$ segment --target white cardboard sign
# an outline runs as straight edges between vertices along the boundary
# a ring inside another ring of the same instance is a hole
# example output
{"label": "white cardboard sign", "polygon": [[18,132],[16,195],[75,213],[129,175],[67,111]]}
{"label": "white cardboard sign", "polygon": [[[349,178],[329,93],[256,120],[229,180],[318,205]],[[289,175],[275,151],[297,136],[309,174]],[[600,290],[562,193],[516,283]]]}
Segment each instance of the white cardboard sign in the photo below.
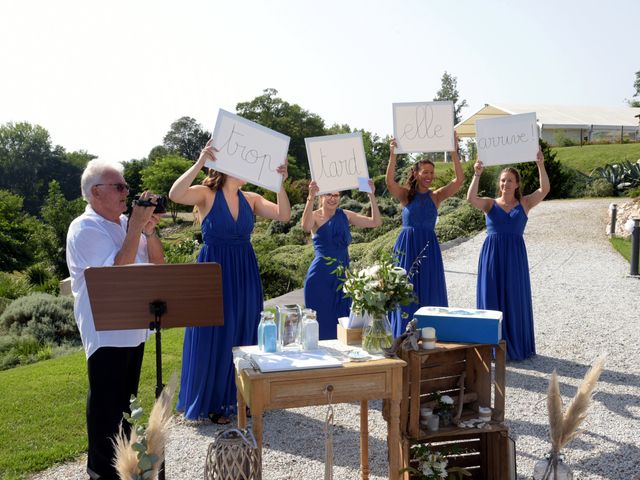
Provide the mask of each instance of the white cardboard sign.
{"label": "white cardboard sign", "polygon": [[368,170],[361,132],[332,135],[325,136],[305,138],[306,147],[312,179],[318,184],[319,190],[318,195],[336,191],[341,191],[355,189],[359,186],[358,177],[369,177]]}
{"label": "white cardboard sign", "polygon": [[279,192],[282,184],[282,175],[278,174],[276,170],[286,159],[290,140],[287,136],[224,110],[220,109],[212,136],[213,146],[219,150],[216,154],[216,161],[206,161],[206,166],[240,179],[265,188],[274,192]]}
{"label": "white cardboard sign", "polygon": [[439,152],[454,150],[454,106],[452,101],[436,101],[429,102],[393,103],[394,136],[397,142],[396,153]]}
{"label": "white cardboard sign", "polygon": [[476,120],[476,139],[478,151],[478,159],[482,161],[485,166],[535,161],[539,146],[539,135],[535,112],[503,116],[495,118]]}

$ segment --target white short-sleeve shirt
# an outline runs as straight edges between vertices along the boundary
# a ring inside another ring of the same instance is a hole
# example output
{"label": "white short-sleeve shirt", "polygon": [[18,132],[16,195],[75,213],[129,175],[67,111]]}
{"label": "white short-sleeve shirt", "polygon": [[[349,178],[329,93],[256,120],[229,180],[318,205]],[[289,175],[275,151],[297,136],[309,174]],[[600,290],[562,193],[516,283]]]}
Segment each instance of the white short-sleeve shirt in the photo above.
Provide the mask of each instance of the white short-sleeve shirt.
{"label": "white short-sleeve shirt", "polygon": [[[75,302],[74,307],[75,318],[79,329],[87,359],[100,347],[134,347],[147,340],[149,333],[148,329],[117,330],[109,331],[96,331],[85,280],[84,272],[87,267],[113,266],[117,254],[121,249],[126,235],[127,227],[127,217],[121,214],[119,224],[108,220],[95,212],[88,204],[84,213],[71,222],[67,236],[67,249],[66,256],[71,278],[71,287]],[[149,263],[146,239],[142,234],[134,263]]]}

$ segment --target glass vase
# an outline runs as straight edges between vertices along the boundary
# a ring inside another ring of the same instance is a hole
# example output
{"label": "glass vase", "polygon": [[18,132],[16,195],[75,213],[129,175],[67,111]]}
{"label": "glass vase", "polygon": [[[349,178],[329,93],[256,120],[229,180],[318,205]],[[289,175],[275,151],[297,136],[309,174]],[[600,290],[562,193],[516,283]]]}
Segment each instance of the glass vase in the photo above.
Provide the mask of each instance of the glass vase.
{"label": "glass vase", "polygon": [[442,427],[447,427],[451,425],[453,417],[452,412],[451,410],[438,410],[437,414],[439,418],[439,426]]}
{"label": "glass vase", "polygon": [[365,316],[365,322],[363,327],[362,340],[362,348],[370,354],[383,354],[383,348],[387,348],[391,347],[393,341],[393,337],[390,323],[386,315],[376,314],[367,314]]}
{"label": "glass vase", "polygon": [[573,474],[571,470],[563,461],[563,455],[559,455],[557,465],[557,475],[550,463],[553,461],[550,455],[546,455],[544,460],[540,460],[534,465],[533,480],[573,480]]}

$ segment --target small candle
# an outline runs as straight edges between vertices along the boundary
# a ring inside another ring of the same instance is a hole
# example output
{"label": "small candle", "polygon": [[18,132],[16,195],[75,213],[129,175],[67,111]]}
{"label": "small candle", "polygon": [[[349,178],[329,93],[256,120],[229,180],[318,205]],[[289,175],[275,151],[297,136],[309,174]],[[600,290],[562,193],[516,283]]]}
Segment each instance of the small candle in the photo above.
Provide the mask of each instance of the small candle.
{"label": "small candle", "polygon": [[435,340],[436,336],[436,332],[435,328],[431,327],[423,327],[421,331],[421,336],[423,339],[430,340]]}

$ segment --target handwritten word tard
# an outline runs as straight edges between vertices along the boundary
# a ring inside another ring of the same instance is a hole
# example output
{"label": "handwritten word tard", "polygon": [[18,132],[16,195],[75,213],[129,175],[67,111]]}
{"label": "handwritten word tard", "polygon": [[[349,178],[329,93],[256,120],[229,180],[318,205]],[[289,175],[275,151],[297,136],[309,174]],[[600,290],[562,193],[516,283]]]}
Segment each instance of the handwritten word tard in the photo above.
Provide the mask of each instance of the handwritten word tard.
{"label": "handwritten word tard", "polygon": [[273,168],[272,161],[272,156],[267,153],[262,153],[247,145],[240,143],[245,135],[238,130],[241,125],[235,122],[227,139],[220,148],[220,152],[225,151],[229,156],[238,158],[249,164],[258,164],[259,168],[257,180],[261,179],[265,166],[272,172],[276,172],[278,165]]}
{"label": "handwritten word tard", "polygon": [[338,178],[346,175],[351,176],[355,175],[360,176],[362,175],[356,161],[356,154],[355,149],[352,149],[352,155],[347,158],[338,160],[329,160],[323,152],[322,148],[320,148],[321,171],[318,177],[319,179],[324,177],[329,178]]}
{"label": "handwritten word tard", "polygon": [[406,123],[401,129],[400,135],[399,139],[405,138],[409,140],[429,138],[439,138],[443,136],[443,126],[440,124],[434,124],[434,113],[432,107],[428,105],[423,105],[415,107],[415,117],[411,123]]}

